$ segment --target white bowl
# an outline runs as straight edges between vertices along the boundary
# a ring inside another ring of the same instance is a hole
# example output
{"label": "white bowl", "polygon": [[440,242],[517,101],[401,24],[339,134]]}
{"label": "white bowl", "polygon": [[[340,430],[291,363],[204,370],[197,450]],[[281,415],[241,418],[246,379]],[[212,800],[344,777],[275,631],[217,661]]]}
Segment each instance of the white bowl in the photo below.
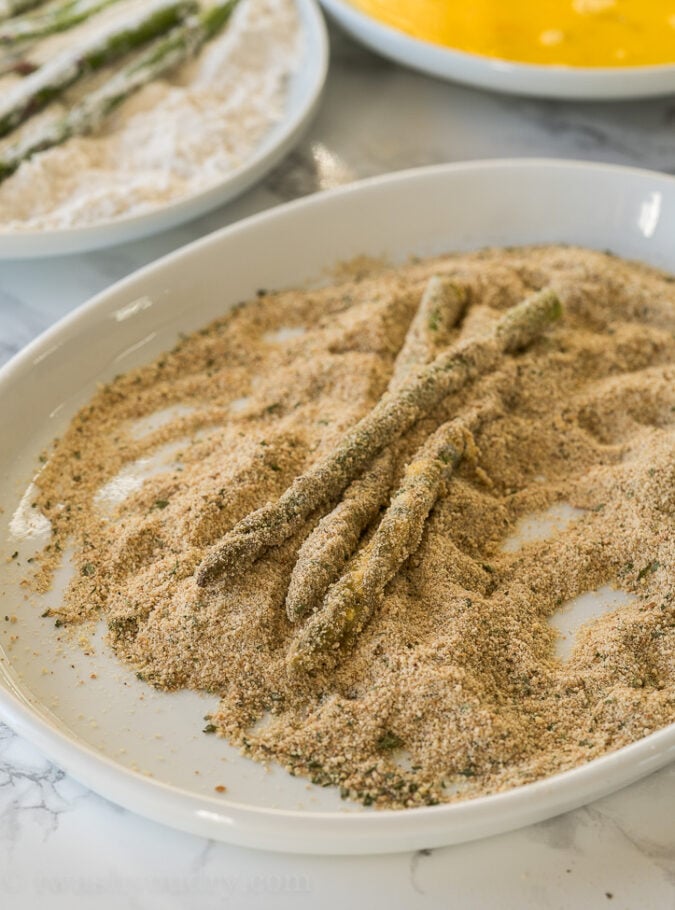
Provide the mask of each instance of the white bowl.
{"label": "white bowl", "polygon": [[[589,164],[522,160],[436,167],[383,177],[298,201],[248,219],[174,253],[121,282],[62,320],[0,371],[0,424],[12,431],[0,434],[0,528],[7,552],[20,549],[19,561],[29,554],[10,537],[9,520],[37,465],[37,456],[93,392],[97,383],[142,363],[173,345],[178,332],[194,330],[261,287],[279,288],[325,277],[325,267],[360,253],[397,259],[497,244],[571,243],[604,249],[675,270],[675,179],[655,173]],[[435,846],[487,836],[541,820],[601,797],[675,760],[675,725],[576,769],[527,786],[457,804],[400,811],[375,811],[342,803],[334,789],[317,788],[274,767],[269,773],[219,740],[201,734],[201,717],[215,706],[215,700],[192,693],[157,694],[116,661],[102,641],[89,656],[75,646],[60,650],[52,623],[39,617],[45,604],[24,600],[15,561],[0,561],[2,614],[17,616],[18,623],[0,623],[0,710],[9,724],[85,784],[114,801],[151,818],[205,836],[261,848],[316,853],[374,853]],[[213,784],[227,785],[227,795],[214,797]],[[49,596],[58,604],[59,589]]]}
{"label": "white bowl", "polygon": [[207,189],[141,214],[121,217],[83,227],[9,233],[0,233],[0,260],[43,257],[75,253],[115,245],[160,232],[193,219],[233,199],[265,176],[297,143],[318,107],[328,69],[329,49],[325,23],[315,0],[295,0],[301,25],[303,48],[300,62],[290,81],[285,113],[281,120],[272,127],[246,161],[217,183]]}
{"label": "white bowl", "polygon": [[558,65],[547,66],[512,62],[454,50],[409,36],[403,32],[381,23],[356,8],[347,0],[320,0],[325,9],[354,37],[372,49],[402,64],[430,75],[500,92],[539,97],[586,100],[597,99],[623,99],[664,95],[675,91],[675,64],[627,67],[570,67]]}

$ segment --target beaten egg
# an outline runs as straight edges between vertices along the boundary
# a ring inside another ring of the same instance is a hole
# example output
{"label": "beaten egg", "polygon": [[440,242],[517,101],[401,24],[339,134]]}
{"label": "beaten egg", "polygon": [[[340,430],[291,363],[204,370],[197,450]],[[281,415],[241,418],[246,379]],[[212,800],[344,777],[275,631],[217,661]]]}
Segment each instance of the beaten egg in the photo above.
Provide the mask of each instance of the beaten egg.
{"label": "beaten egg", "polygon": [[465,0],[459,3],[448,0],[352,0],[353,5],[379,21],[414,37],[460,51],[522,63],[594,67],[638,66],[675,63],[675,0],[523,0]]}

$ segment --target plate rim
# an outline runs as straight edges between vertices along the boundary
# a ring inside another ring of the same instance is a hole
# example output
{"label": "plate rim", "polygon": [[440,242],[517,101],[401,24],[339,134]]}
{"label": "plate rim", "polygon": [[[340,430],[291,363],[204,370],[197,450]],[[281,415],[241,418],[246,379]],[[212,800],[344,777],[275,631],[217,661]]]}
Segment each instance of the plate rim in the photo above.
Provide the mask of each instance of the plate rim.
{"label": "plate rim", "polygon": [[[675,723],[639,740],[572,769],[510,790],[451,804],[400,810],[319,812],[261,807],[195,794],[170,783],[153,780],[121,764],[48,720],[31,705],[30,690],[25,695],[4,668],[13,666],[10,659],[0,650],[0,711],[10,726],[85,785],[131,810],[177,828],[247,846],[306,853],[394,852],[421,841],[415,829],[420,820],[431,820],[423,843],[433,846],[468,840],[508,830],[538,821],[587,802],[586,790],[592,790],[592,801],[675,759]],[[657,181],[675,189],[675,177],[646,169],[567,160],[534,158],[530,159],[503,159],[429,166],[382,175],[292,201],[220,229],[166,255],[112,285],[56,322],[0,368],[0,387],[30,366],[37,354],[46,350],[88,315],[98,310],[105,313],[115,297],[173,264],[211,247],[227,244],[229,236],[255,227],[259,222],[284,220],[290,212],[329,205],[333,200],[388,185],[395,186],[419,178],[455,180],[468,171],[542,169],[558,176],[562,171],[626,175],[630,179]],[[628,765],[634,769],[620,784],[606,784],[604,789],[585,779]],[[497,827],[489,818],[495,806],[521,809],[521,820],[515,824],[507,820]],[[466,816],[470,833],[454,839],[443,832],[449,816],[455,824]],[[539,805],[540,796],[557,790],[556,808]],[[317,827],[332,825],[334,833],[317,838]],[[259,819],[272,820],[271,830],[260,832]],[[363,847],[375,835],[380,841],[379,847]],[[296,829],[291,835],[286,826],[290,821]],[[529,804],[529,812],[523,812],[521,804]],[[173,802],[167,811],[167,798]]]}
{"label": "plate rim", "polygon": [[[513,61],[459,50],[414,37],[374,18],[345,0],[318,0],[326,11],[357,40],[378,53],[423,73],[450,81],[507,94],[575,100],[614,100],[668,95],[675,92],[675,63],[656,64],[620,67],[580,67],[557,64],[537,64]],[[627,81],[631,84],[628,90],[620,86]]]}
{"label": "plate rim", "polygon": [[[267,131],[246,161],[230,172],[217,184],[145,212],[99,221],[89,225],[43,230],[18,231],[11,233],[0,232],[0,260],[42,259],[113,247],[139,239],[157,235],[202,216],[216,208],[234,200],[257,183],[287,155],[299,140],[318,110],[328,74],[330,55],[330,46],[325,19],[316,0],[292,0],[299,14],[301,31],[304,35],[305,45],[303,56],[292,78],[306,80],[301,104],[289,116],[288,111]],[[307,60],[313,64],[306,72],[302,72]],[[269,134],[276,134],[275,141],[268,145]]]}

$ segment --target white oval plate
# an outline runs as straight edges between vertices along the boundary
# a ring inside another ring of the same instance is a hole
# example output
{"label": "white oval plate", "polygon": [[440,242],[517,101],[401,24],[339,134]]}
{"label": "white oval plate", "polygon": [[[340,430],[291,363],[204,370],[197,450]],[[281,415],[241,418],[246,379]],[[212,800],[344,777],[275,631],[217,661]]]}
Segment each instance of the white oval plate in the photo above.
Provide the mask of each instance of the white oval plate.
{"label": "white oval plate", "polygon": [[409,36],[403,32],[383,24],[354,7],[348,0],[320,0],[325,9],[354,37],[377,52],[407,66],[430,75],[500,92],[539,97],[585,100],[598,99],[622,99],[670,94],[675,91],[675,64],[628,67],[569,67],[557,65],[550,66],[518,63],[454,50]]}
{"label": "white oval plate", "polygon": [[0,260],[44,257],[82,252],[126,242],[163,231],[202,215],[239,195],[267,174],[296,144],[318,107],[328,69],[329,47],[324,20],[315,0],[296,0],[303,35],[303,50],[300,62],[289,83],[285,113],[282,119],[272,127],[246,161],[216,184],[202,191],[138,215],[120,217],[89,226],[43,231],[0,233]]}
{"label": "white oval plate", "polygon": [[[26,601],[17,583],[29,552],[9,534],[10,519],[36,467],[38,454],[91,395],[97,383],[144,362],[173,345],[178,332],[194,330],[261,287],[279,288],[325,278],[325,268],[358,254],[404,258],[483,246],[567,242],[602,248],[675,270],[675,179],[649,172],[586,164],[521,160],[435,167],[379,178],[280,207],[218,232],[147,267],[72,313],[22,352],[0,372],[0,425],[12,431],[0,434],[0,536],[6,554],[20,550],[17,560],[0,560],[0,709],[9,724],[82,782],[115,802],[152,818],[198,834],[259,848],[318,853],[384,852],[436,846],[490,835],[544,819],[602,796],[675,760],[675,725],[577,769],[508,792],[447,806],[380,812],[342,803],[334,789],[317,788],[276,768],[268,770],[240,756],[222,740],[201,734],[202,716],[214,707],[216,700],[191,693],[155,693],[113,658],[104,643],[95,643],[89,656],[75,645],[59,647],[53,622],[39,618],[46,601]],[[227,786],[224,796],[213,793],[216,785]],[[58,590],[46,598],[58,604]]]}

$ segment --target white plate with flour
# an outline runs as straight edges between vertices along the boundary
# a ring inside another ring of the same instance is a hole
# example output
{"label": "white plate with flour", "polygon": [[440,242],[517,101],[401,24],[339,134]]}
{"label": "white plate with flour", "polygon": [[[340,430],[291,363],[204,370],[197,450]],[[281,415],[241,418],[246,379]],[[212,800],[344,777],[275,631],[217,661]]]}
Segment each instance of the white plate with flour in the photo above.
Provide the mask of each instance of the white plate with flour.
{"label": "white plate with flour", "polygon": [[675,91],[675,63],[624,67],[588,67],[518,63],[456,50],[412,37],[397,29],[384,24],[356,8],[349,0],[320,0],[326,11],[351,35],[373,50],[412,69],[440,78],[494,91],[536,97],[583,100],[620,99],[666,95]]}
{"label": "white plate with flour", "polygon": [[[32,258],[73,253],[114,245],[159,232],[195,218],[241,194],[273,168],[296,143],[318,107],[328,68],[329,50],[325,24],[315,0],[290,0],[288,8],[295,11],[297,45],[283,93],[281,116],[276,101],[264,101],[273,95],[263,67],[270,53],[278,70],[284,65],[283,46],[274,47],[274,29],[262,34],[269,42],[269,51],[261,51],[254,29],[266,27],[249,16],[250,28],[241,27],[246,43],[227,58],[219,52],[227,40],[227,32],[203,49],[200,59],[199,80],[208,86],[209,73],[238,72],[247,77],[232,105],[241,137],[249,127],[257,136],[238,153],[236,146],[220,155],[218,142],[228,143],[227,120],[223,117],[222,138],[213,125],[220,111],[213,107],[201,113],[200,99],[189,103],[160,95],[162,105],[153,106],[153,93],[165,92],[165,84],[154,83],[125,103],[125,132],[119,133],[117,124],[104,136],[70,140],[62,147],[42,154],[54,156],[48,168],[26,164],[6,182],[18,181],[10,194],[4,194],[0,183],[0,259]],[[198,155],[208,142],[213,154],[193,171],[186,192],[169,193],[163,188],[168,180],[180,181],[193,146]],[[38,194],[39,213],[31,223],[22,212],[28,194]],[[54,183],[61,179],[76,186],[71,198],[54,194]],[[178,142],[180,157],[167,173],[162,163],[170,158]],[[265,102],[273,105],[275,112],[261,128]],[[114,149],[99,151],[102,141],[115,143]],[[247,14],[242,1],[232,18]],[[129,164],[122,167],[115,163],[129,153]],[[73,177],[79,171],[86,171],[83,178]],[[259,78],[250,68],[259,67]],[[146,172],[152,182],[144,184]],[[98,156],[103,156],[100,174]]]}
{"label": "white plate with flour", "polygon": [[[188,692],[168,694],[154,691],[114,658],[104,641],[96,638],[83,649],[58,638],[53,621],[40,618],[45,606],[58,603],[59,588],[43,598],[24,598],[17,569],[36,547],[17,525],[18,518],[31,518],[29,486],[41,453],[101,382],[150,360],[173,345],[178,334],[196,329],[262,287],[282,288],[325,279],[326,268],[357,255],[384,256],[400,262],[412,254],[425,255],[495,245],[569,242],[614,252],[675,270],[675,179],[650,172],[588,164],[522,160],[436,167],[387,176],[282,206],[225,229],[176,252],[114,286],[49,330],[0,371],[0,422],[13,430],[0,436],[0,538],[4,555],[0,562],[0,711],[4,720],[82,782],[113,801],[153,819],[204,836],[258,848],[317,853],[375,853],[437,846],[488,836],[550,817],[605,795],[675,760],[675,725],[569,772],[505,792],[450,805],[379,812],[342,801],[335,789],[317,787],[274,766],[267,769],[243,757],[222,740],[202,735],[203,716],[213,710],[217,699]],[[602,604],[602,590],[580,604],[581,618],[592,616]]]}

